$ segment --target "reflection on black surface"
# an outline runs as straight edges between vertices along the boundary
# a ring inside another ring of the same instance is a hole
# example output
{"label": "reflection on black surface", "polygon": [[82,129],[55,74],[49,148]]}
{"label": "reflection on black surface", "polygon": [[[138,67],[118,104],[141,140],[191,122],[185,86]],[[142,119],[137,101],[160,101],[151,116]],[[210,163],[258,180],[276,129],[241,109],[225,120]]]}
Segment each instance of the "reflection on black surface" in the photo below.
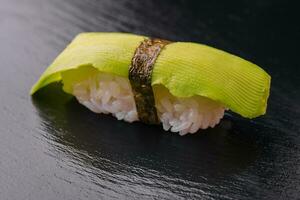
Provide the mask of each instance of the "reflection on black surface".
{"label": "reflection on black surface", "polygon": [[[111,116],[95,114],[83,107],[72,97],[63,93],[57,84],[53,84],[48,87],[40,91],[33,99],[34,104],[38,110],[42,123],[46,124],[46,129],[55,131],[50,131],[54,135],[53,139],[58,143],[75,148],[80,151],[88,153],[89,157],[82,157],[85,163],[94,167],[106,170],[113,173],[134,173],[136,168],[158,172],[163,176],[196,182],[205,182],[211,184],[217,180],[221,181],[224,177],[235,174],[246,169],[253,164],[259,155],[260,150],[260,146],[256,145],[254,136],[250,129],[248,133],[237,133],[233,128],[228,130],[231,123],[229,119],[224,119],[220,125],[213,129],[209,129],[197,134],[182,137],[171,133],[165,133],[161,127],[157,126],[150,126],[139,123],[128,123],[116,120]],[[103,164],[105,159],[121,165],[111,165]],[[143,174],[135,174],[139,176],[143,176]],[[165,177],[155,177],[159,179]],[[120,166],[127,166],[124,168]]]}

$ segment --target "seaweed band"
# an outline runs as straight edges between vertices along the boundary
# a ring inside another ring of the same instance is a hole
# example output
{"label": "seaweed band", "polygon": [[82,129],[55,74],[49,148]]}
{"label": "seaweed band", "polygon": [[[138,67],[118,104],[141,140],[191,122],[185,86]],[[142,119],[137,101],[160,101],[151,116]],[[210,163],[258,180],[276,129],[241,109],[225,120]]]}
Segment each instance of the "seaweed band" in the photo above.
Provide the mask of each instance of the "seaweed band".
{"label": "seaweed band", "polygon": [[161,51],[167,44],[172,43],[169,41],[160,39],[152,38],[143,40],[137,49],[131,61],[131,65],[129,71],[129,78],[133,92],[137,111],[139,119],[145,123],[152,124],[158,124],[160,123],[158,118],[157,113],[155,106],[155,101],[153,92],[151,82],[152,73],[155,62]]}

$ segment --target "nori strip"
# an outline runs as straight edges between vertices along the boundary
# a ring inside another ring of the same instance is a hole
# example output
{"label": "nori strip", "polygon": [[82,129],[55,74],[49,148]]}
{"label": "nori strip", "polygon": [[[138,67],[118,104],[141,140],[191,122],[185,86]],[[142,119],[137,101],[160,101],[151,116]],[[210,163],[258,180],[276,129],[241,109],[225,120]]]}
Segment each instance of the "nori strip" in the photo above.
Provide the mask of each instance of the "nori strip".
{"label": "nori strip", "polygon": [[151,84],[151,82],[153,67],[158,56],[161,51],[167,44],[171,43],[170,41],[154,38],[148,38],[143,41],[136,50],[134,55],[131,61],[131,65],[129,71],[129,78],[133,92],[137,111],[139,119],[143,122],[149,124],[158,124],[159,122],[155,105],[154,93]]}

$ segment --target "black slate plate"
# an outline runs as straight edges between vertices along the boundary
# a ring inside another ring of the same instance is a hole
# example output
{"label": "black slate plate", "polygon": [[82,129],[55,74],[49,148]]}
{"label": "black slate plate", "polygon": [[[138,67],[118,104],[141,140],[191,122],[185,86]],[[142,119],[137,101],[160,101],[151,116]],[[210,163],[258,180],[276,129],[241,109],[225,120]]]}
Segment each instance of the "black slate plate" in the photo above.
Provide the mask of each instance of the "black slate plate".
{"label": "black slate plate", "polygon": [[[287,1],[238,1],[234,2],[206,1],[153,1],[65,0],[0,0],[0,109],[0,199],[98,199],[109,198],[132,199],[180,199],[184,198],[215,199],[298,199],[300,191],[300,91],[298,51],[299,43],[299,28],[297,6]],[[184,137],[162,131],[159,126],[147,126],[140,123],[131,124],[120,122],[109,116],[94,114],[78,104],[74,99],[61,91],[59,84],[54,84],[42,90],[32,99],[27,92],[45,68],[64,48],[78,32],[107,31],[130,32],[174,40],[201,42],[231,52],[254,62],[263,67],[272,77],[272,86],[267,115],[253,120],[244,119],[229,113],[217,128],[202,131],[198,134]]]}

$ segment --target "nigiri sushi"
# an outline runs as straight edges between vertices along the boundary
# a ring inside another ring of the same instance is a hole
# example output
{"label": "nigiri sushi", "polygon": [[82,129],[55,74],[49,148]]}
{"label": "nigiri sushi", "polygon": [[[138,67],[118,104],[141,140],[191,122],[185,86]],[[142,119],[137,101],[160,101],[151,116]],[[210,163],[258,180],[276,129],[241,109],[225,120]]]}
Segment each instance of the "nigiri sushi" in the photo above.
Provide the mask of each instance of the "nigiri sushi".
{"label": "nigiri sushi", "polygon": [[128,122],[141,121],[148,124],[161,124],[165,131],[177,132],[181,135],[196,133],[200,129],[212,127],[218,124],[228,109],[246,118],[254,118],[266,113],[267,103],[269,94],[271,77],[261,68],[254,64],[241,58],[220,50],[201,44],[189,42],[175,42],[126,33],[82,33],[77,36],[46,70],[30,91],[32,95],[41,88],[51,83],[61,81],[65,92],[74,95],[79,103],[96,113],[112,114],[119,120],[123,120]]}

